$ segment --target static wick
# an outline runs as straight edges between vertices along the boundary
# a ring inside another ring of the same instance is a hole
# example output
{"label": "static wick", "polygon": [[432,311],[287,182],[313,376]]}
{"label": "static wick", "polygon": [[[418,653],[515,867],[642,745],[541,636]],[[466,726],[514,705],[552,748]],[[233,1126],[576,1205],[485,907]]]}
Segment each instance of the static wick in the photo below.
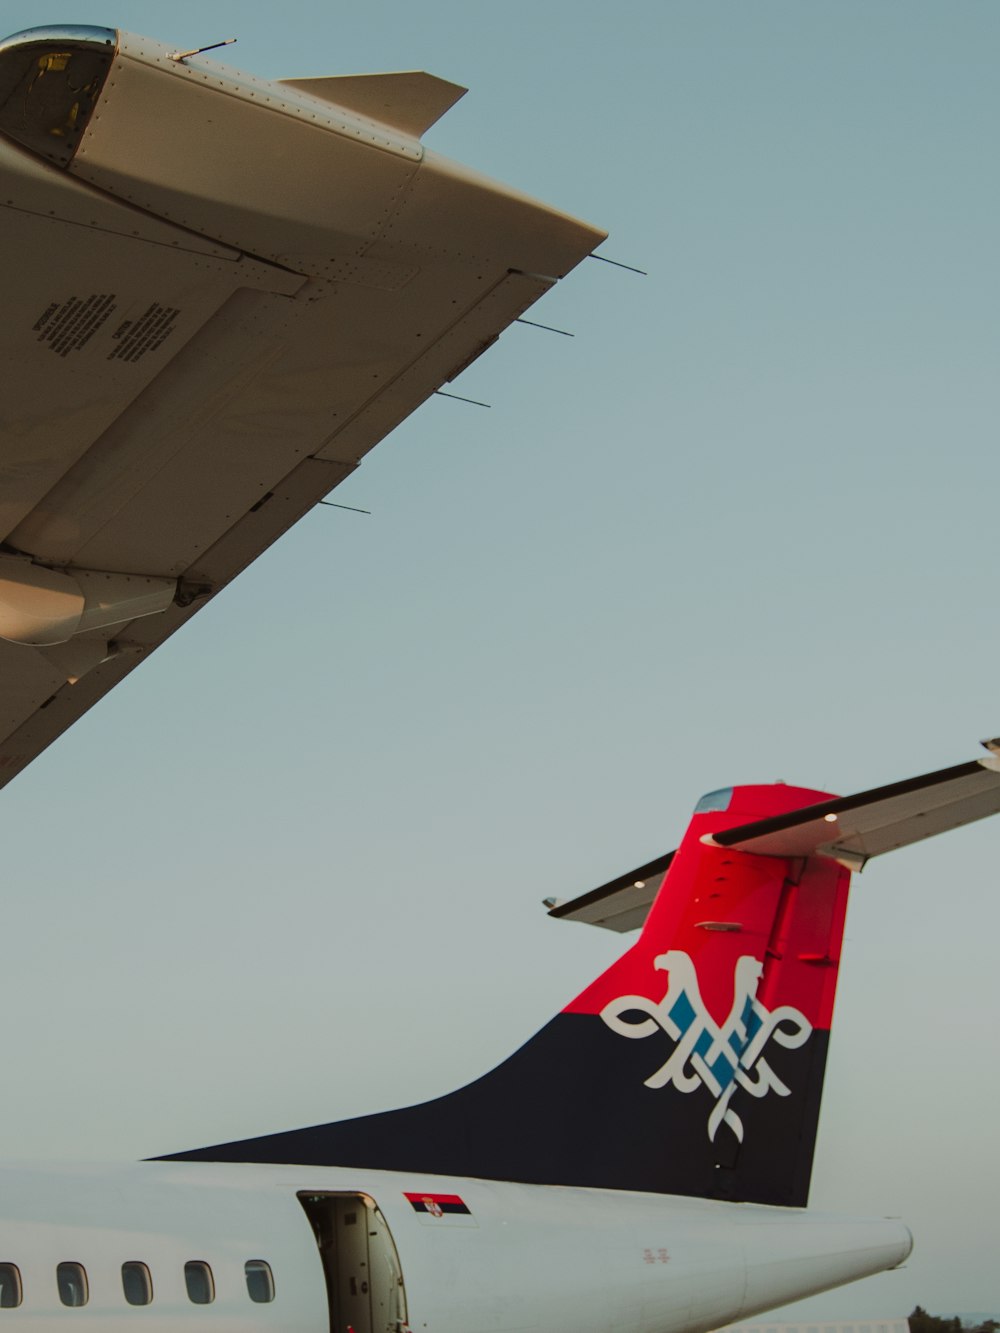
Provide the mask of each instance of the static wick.
{"label": "static wick", "polygon": [[172,61],[181,62],[193,56],[236,43],[237,39],[235,37],[231,39],[227,39],[195,49],[184,52],[172,53],[169,57]]}
{"label": "static wick", "polygon": [[574,333],[523,318],[518,317],[515,322],[543,330],[548,331],[569,337],[575,337]]}
{"label": "static wick", "polygon": [[480,401],[439,390],[433,391],[437,396],[441,396],[485,408],[490,408],[491,405]]}
{"label": "static wick", "polygon": [[335,507],[353,512],[370,516],[372,511],[325,500],[321,500],[317,503],[329,507]]}
{"label": "static wick", "polygon": [[632,272],[642,276],[648,276],[648,272],[637,267],[632,266],[592,252],[588,257]]}

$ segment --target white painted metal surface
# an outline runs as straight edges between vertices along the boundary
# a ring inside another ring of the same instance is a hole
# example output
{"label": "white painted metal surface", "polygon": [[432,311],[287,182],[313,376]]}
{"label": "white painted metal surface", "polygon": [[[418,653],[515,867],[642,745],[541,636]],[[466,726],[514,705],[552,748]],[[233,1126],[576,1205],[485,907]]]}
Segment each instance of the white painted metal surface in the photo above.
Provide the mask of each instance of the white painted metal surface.
{"label": "white painted metal surface", "polygon": [[909,1333],[909,1324],[906,1318],[887,1319],[875,1317],[850,1320],[811,1320],[799,1322],[762,1321],[728,1326],[724,1333]]}
{"label": "white painted metal surface", "polygon": [[[41,1332],[68,1328],[146,1330],[281,1328],[286,1333],[325,1333],[330,1321],[321,1261],[298,1193],[325,1190],[370,1197],[382,1212],[394,1239],[405,1285],[409,1328],[434,1333],[506,1333],[535,1327],[553,1333],[694,1333],[903,1262],[912,1244],[906,1227],[893,1220],[863,1220],[688,1199],[337,1169],[152,1163],[121,1167],[0,1171],[0,1262],[15,1263],[22,1273],[23,1304],[0,1317]],[[461,1224],[416,1212],[404,1195],[415,1190],[460,1195],[471,1211]],[[55,1266],[66,1259],[84,1264],[91,1294],[86,1307],[69,1309],[59,1303]],[[149,1266],[155,1296],[149,1307],[129,1308],[122,1292],[121,1264],[138,1260]],[[182,1268],[191,1259],[210,1263],[218,1295],[211,1306],[192,1305],[186,1294]],[[252,1259],[265,1259],[274,1273],[274,1303],[257,1305],[248,1298],[243,1265]]]}

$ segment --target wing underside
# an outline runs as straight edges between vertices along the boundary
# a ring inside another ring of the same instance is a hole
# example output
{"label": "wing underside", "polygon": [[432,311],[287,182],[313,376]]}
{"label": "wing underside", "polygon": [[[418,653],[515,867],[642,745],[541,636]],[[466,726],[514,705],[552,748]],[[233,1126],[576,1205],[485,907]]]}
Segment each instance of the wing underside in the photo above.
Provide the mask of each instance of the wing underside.
{"label": "wing underside", "polygon": [[[106,90],[69,172],[0,136],[0,252],[6,257],[0,353],[5,370],[0,439],[0,785],[4,784],[350,472],[377,442],[471,361],[599,242],[603,234],[438,159],[430,160],[418,143],[369,126],[370,146],[347,111],[284,87],[280,114],[215,94],[147,47],[117,72],[113,96]],[[222,144],[200,141],[210,161],[193,170],[172,140],[156,158],[156,126],[190,107],[211,114]],[[224,155],[243,153],[248,129],[259,157],[256,175]]]}

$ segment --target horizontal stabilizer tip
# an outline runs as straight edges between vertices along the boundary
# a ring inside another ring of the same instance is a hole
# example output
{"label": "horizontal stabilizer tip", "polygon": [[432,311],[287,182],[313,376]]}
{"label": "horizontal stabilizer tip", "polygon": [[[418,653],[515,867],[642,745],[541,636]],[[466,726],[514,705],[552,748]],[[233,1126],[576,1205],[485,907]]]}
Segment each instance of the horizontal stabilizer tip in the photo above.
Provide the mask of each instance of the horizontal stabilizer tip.
{"label": "horizontal stabilizer tip", "polygon": [[545,899],[544,904],[549,910],[549,915],[559,919],[574,920],[624,933],[641,927],[675,853],[672,851],[652,861],[636,868],[597,888],[568,901],[559,899]]}

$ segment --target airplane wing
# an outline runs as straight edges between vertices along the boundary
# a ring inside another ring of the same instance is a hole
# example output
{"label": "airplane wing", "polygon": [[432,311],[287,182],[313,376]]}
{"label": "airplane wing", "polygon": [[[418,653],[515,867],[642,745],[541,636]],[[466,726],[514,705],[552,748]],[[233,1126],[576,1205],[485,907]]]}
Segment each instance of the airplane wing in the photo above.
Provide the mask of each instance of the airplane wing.
{"label": "airplane wing", "polygon": [[354,469],[371,448],[442,385],[452,379],[603,239],[603,233],[430,153],[412,134],[453,102],[462,90],[421,74],[346,81],[327,80],[269,83],[108,28],[35,29],[0,44],[0,247],[6,260],[0,346],[5,381],[0,413],[0,785],[4,784]]}

